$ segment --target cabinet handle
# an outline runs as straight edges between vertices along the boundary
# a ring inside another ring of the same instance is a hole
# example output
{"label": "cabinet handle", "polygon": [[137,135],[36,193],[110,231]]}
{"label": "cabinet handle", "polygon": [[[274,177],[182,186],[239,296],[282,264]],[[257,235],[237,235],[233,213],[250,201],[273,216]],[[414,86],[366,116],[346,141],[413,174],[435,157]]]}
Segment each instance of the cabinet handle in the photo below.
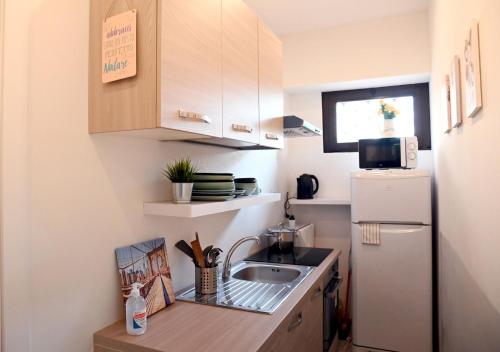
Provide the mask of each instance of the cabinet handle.
{"label": "cabinet handle", "polygon": [[252,133],[253,131],[253,130],[250,126],[237,124],[232,124],[232,129],[236,131],[241,132]]}
{"label": "cabinet handle", "polygon": [[184,111],[182,110],[178,110],[178,116],[181,118],[205,123],[209,124],[213,122],[212,121],[207,115],[198,113]]}
{"label": "cabinet handle", "polygon": [[302,312],[300,312],[299,314],[298,312],[297,318],[290,324],[288,328],[288,332],[290,332],[299,326],[300,326],[303,320],[302,316]]}
{"label": "cabinet handle", "polygon": [[265,136],[266,139],[271,140],[279,140],[279,139],[278,135],[271,133],[266,133]]}
{"label": "cabinet handle", "polygon": [[312,294],[311,301],[322,295],[323,292],[322,291],[321,287],[318,287],[313,295]]}

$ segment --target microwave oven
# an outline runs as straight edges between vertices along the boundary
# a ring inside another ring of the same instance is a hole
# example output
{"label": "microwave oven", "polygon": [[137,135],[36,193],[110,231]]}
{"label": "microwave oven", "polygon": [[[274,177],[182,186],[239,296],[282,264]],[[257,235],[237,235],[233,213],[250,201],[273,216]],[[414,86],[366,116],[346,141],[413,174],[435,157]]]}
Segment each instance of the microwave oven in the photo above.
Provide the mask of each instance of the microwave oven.
{"label": "microwave oven", "polygon": [[359,167],[362,169],[383,169],[396,168],[411,169],[417,167],[418,157],[418,142],[417,137],[403,137],[399,138],[362,139],[359,140]]}

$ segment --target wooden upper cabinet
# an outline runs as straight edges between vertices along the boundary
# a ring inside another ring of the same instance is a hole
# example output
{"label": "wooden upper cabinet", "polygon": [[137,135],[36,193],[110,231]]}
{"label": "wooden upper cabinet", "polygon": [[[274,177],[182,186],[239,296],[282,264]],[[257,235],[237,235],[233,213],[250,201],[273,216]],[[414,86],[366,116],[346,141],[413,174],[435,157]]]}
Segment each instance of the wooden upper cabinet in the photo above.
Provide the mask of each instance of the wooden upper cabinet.
{"label": "wooden upper cabinet", "polygon": [[194,139],[210,137],[222,137],[222,43],[221,0],[127,0],[131,8],[137,9],[137,76],[104,84],[101,80],[101,49],[102,21],[110,8],[110,16],[126,11],[128,3],[111,0],[91,0],[90,21],[89,111],[89,133],[119,132],[162,140],[177,139]]}
{"label": "wooden upper cabinet", "polygon": [[283,123],[283,67],[282,44],[280,40],[263,22],[259,21],[259,101],[260,123],[260,145],[274,148],[284,148]]}
{"label": "wooden upper cabinet", "polygon": [[89,87],[89,133],[126,131],[157,128],[158,124],[157,95],[157,67],[156,63],[157,51],[157,23],[156,19],[157,11],[157,0],[129,0],[131,7],[137,9],[138,16],[137,21],[137,60],[138,64],[136,76],[114,82],[102,84],[102,56],[101,52],[102,34],[102,24],[108,10],[113,6],[111,16],[128,10],[126,3],[118,1],[113,5],[113,0],[92,0],[90,4]]}
{"label": "wooden upper cabinet", "polygon": [[[209,142],[237,147],[246,146],[283,147],[282,121],[283,107],[282,72],[282,51],[280,41],[241,0],[132,0],[124,1],[102,0],[90,0],[89,109],[89,133],[114,133],[134,135],[161,140],[176,140],[202,139]],[[102,83],[102,25],[107,12],[111,16],[127,11],[127,3],[137,11],[137,76],[108,83]]]}
{"label": "wooden upper cabinet", "polygon": [[223,137],[259,144],[258,72],[258,18],[250,8],[241,0],[222,0],[222,20],[223,84]]}
{"label": "wooden upper cabinet", "polygon": [[[222,137],[222,45],[221,0],[163,0],[159,2],[161,9],[160,23],[161,43],[160,81],[161,93],[161,127],[202,134],[218,137]],[[179,110],[189,114],[187,119],[179,115]]]}

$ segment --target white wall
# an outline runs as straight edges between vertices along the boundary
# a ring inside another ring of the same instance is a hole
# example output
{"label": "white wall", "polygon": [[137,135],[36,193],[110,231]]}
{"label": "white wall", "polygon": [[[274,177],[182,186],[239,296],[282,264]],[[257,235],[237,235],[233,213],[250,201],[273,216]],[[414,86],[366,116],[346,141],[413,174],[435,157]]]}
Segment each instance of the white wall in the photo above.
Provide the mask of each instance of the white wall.
{"label": "white wall", "polygon": [[413,74],[428,74],[430,65],[427,12],[417,13],[336,27],[331,29],[290,35],[283,37],[284,45],[284,82],[287,89],[314,85],[329,84],[336,82],[344,82]]}
{"label": "white wall", "polygon": [[[3,305],[2,301],[3,293],[3,272],[2,253],[4,244],[3,239],[3,232],[2,193],[2,144],[0,141],[0,350],[2,345],[2,338],[3,324],[2,313]],[[0,0],[0,135],[2,134],[3,118],[3,50],[3,42],[4,34],[3,36],[4,13],[4,1]]]}
{"label": "white wall", "polygon": [[[288,93],[285,100],[285,114],[297,115],[322,128],[322,110],[321,91],[363,88],[423,82],[428,80],[430,69],[430,56],[428,38],[427,13],[417,13],[407,15],[338,27],[326,30],[290,35],[283,38],[284,45],[285,83]],[[358,168],[358,153],[323,153],[323,137],[287,139],[287,189],[293,197],[296,193],[296,178],[303,173],[315,174],[321,182],[318,197],[345,199],[350,199],[350,173]],[[317,245],[341,249],[344,254],[341,258],[341,273],[347,278],[347,263],[350,244],[350,208],[346,206],[293,206],[292,211],[300,222],[313,222],[316,226]],[[432,170],[432,151],[419,152],[419,167]],[[342,289],[342,297],[345,297],[346,284]]]}
{"label": "white wall", "polygon": [[[194,275],[192,263],[172,245],[179,239],[192,240],[198,230],[203,244],[213,243],[226,251],[241,236],[260,234],[267,227],[282,219],[282,204],[267,205],[193,220],[142,216],[142,202],[163,199],[167,185],[160,172],[165,163],[183,156],[191,156],[203,171],[233,171],[238,176],[256,176],[264,191],[285,191],[284,164],[285,152],[261,151],[244,152],[212,147],[107,136],[89,136],[87,132],[87,83],[89,2],[84,0],[6,0],[4,123],[1,139],[3,146],[3,182],[4,246],[2,250],[4,267],[5,351],[91,351],[92,333],[123,316],[114,255],[114,248],[165,235],[175,289],[180,289],[192,283]],[[236,260],[256,248],[246,245],[235,254]]]}
{"label": "white wall", "polygon": [[[500,89],[500,48],[498,37],[500,30],[500,2],[496,0],[434,0],[432,6],[431,17],[432,51],[432,118],[438,205],[439,235],[439,291],[440,339],[441,351],[500,351],[500,281],[498,277],[500,270],[500,257],[497,252],[500,247],[500,224],[497,220],[498,214],[498,199],[500,195],[500,165],[498,153],[500,146],[500,101],[497,96]],[[467,29],[473,19],[479,20],[484,108],[474,119],[465,119],[463,126],[444,136],[442,130],[440,87],[444,75],[449,73],[453,54],[458,54],[463,62],[463,48]]]}
{"label": "white wall", "polygon": [[[313,174],[318,177],[320,185],[317,197],[323,198],[350,199],[350,173],[359,168],[358,153],[323,153],[323,137],[309,137],[307,138],[292,138],[287,140],[287,188],[291,196],[296,196],[296,178],[303,173]],[[350,243],[350,236],[351,218],[349,206],[328,206],[320,205],[314,206],[294,205],[291,209],[299,222],[311,222],[316,225],[316,246],[340,248],[343,253],[340,260],[342,274],[347,278],[348,258]],[[322,108],[320,92],[307,92],[288,95],[286,101],[286,114],[294,114],[303,118],[317,126],[322,126]],[[432,171],[432,151],[419,151],[419,167]],[[346,285],[342,287],[342,297],[345,297]]]}

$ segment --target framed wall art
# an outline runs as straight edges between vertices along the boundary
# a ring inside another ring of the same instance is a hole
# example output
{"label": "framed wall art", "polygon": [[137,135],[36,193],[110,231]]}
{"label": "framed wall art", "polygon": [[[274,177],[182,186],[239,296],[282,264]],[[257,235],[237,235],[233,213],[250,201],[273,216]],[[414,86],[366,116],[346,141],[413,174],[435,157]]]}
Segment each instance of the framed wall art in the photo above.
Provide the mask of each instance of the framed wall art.
{"label": "framed wall art", "polygon": [[451,122],[451,126],[452,128],[460,126],[462,123],[462,106],[461,91],[460,60],[458,55],[455,55],[452,60],[450,76],[449,75],[450,102],[451,110],[450,108]]}
{"label": "framed wall art", "polygon": [[464,61],[465,77],[464,87],[465,91],[465,110],[466,116],[470,118],[475,116],[482,107],[481,75],[480,56],[479,29],[479,25],[477,21],[473,21],[473,22],[468,30],[464,48],[464,53],[465,63]]}
{"label": "framed wall art", "polygon": [[445,75],[442,86],[441,91],[441,104],[442,108],[443,128],[444,133],[448,133],[452,130],[451,119],[451,115],[450,92],[450,80],[448,75]]}
{"label": "framed wall art", "polygon": [[145,298],[147,307],[147,315],[149,316],[161,310],[174,302],[175,297],[164,237],[120,248],[115,250],[118,272],[121,284],[121,292],[125,303],[130,293],[132,284],[138,282],[144,286],[141,289],[141,295]]}

